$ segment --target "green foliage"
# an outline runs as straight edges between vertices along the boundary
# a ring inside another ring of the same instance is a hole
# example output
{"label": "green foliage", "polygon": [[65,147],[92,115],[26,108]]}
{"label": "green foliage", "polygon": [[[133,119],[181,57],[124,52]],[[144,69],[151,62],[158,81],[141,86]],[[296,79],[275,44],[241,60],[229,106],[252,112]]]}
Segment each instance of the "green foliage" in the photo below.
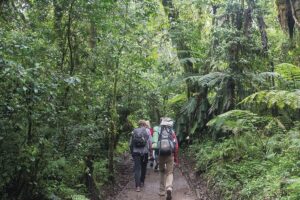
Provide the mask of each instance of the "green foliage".
{"label": "green foliage", "polygon": [[270,90],[268,91],[262,91],[255,93],[244,99],[241,103],[241,104],[245,104],[247,106],[258,109],[259,110],[264,110],[274,108],[281,110],[297,111],[300,107],[300,94],[299,90],[294,91],[276,90]]}
{"label": "green foliage", "polygon": [[[294,123],[294,126],[287,131],[283,124],[277,118],[261,116],[246,110],[233,110],[218,116],[211,120],[208,124],[213,134],[219,133],[217,136],[218,140],[212,140],[209,138],[191,146],[191,153],[195,155],[198,169],[205,174],[215,188],[222,190],[225,199],[262,199],[278,197],[285,199],[294,198],[298,197],[298,161],[299,142],[300,132],[299,121]],[[226,133],[225,137],[221,138],[221,133]],[[229,135],[227,133],[234,133]]]}
{"label": "green foliage", "polygon": [[[157,2],[149,1],[138,2],[130,1],[69,1],[65,0],[51,1],[9,1],[0,3],[0,79],[0,159],[1,165],[0,174],[0,196],[4,199],[82,199],[93,191],[99,192],[100,188],[93,188],[93,184],[88,185],[85,179],[86,169],[91,170],[94,185],[100,186],[113,179],[108,179],[108,165],[107,161],[109,145],[118,156],[128,149],[127,142],[118,142],[127,140],[133,125],[139,118],[155,118],[153,112],[161,113],[162,98],[170,96],[169,87],[160,87],[153,95],[153,90],[162,83],[169,83],[164,77],[176,74],[178,68],[168,67],[168,73],[161,74],[167,67],[162,63],[169,63],[175,56],[167,57],[159,55],[156,42],[161,40],[162,35],[157,33],[162,22]],[[168,42],[162,42],[159,48],[170,49]],[[115,135],[112,141],[110,135],[113,129]],[[95,163],[88,167],[89,163]]]}
{"label": "green foliage", "polygon": [[207,87],[213,88],[220,84],[220,83],[229,75],[224,73],[218,72],[214,72],[201,76],[191,76],[186,79],[190,81],[191,81],[195,84],[196,84],[200,87],[204,87],[209,86]]}
{"label": "green foliage", "polygon": [[283,63],[276,66],[275,67],[275,72],[279,73],[283,78],[286,82],[284,86],[286,87],[284,88],[295,89],[299,89],[300,87],[300,68],[294,65],[287,63]]}
{"label": "green foliage", "polygon": [[50,161],[43,172],[43,178],[48,181],[45,185],[46,192],[48,197],[55,196],[68,199],[72,197],[70,196],[76,195],[81,192],[81,193],[85,193],[85,188],[84,184],[79,184],[79,181],[82,177],[84,170],[85,166],[83,161],[72,160],[67,160],[63,157],[56,160]]}
{"label": "green foliage", "polygon": [[269,120],[268,118],[259,117],[259,116],[249,111],[239,110],[231,110],[216,117],[208,122],[207,125],[212,128],[211,132],[216,133],[222,132],[225,133],[232,133],[236,135],[245,132],[255,132],[257,129],[257,127],[261,126]]}
{"label": "green foliage", "polygon": [[[226,198],[240,199],[259,198],[271,199],[280,196],[287,199],[297,199],[299,195],[298,151],[300,145],[298,124],[300,104],[299,95],[300,80],[298,36],[294,36],[294,41],[285,36],[276,20],[277,12],[272,1],[200,0],[181,1],[177,0],[169,1],[174,7],[169,11],[160,1],[107,0],[103,1],[56,0],[40,1],[22,1],[0,1],[0,181],[0,196],[5,199],[85,199],[93,193],[99,193],[101,186],[113,179],[115,156],[119,156],[128,150],[128,141],[129,134],[139,118],[150,119],[152,124],[159,123],[160,116],[176,117],[177,131],[181,140],[190,135],[191,139],[213,135],[213,140],[207,139],[199,145],[191,146],[197,159],[197,166],[223,190]],[[91,184],[86,181],[86,174],[91,174],[90,178]],[[176,15],[170,17],[168,11]]]}
{"label": "green foliage", "polygon": [[88,198],[83,195],[72,195],[71,198],[73,200],[90,200]]}
{"label": "green foliage", "polygon": [[129,151],[129,142],[127,141],[120,142],[122,141],[120,141],[117,146],[115,150],[115,153],[120,155],[124,154],[124,153]]}
{"label": "green foliage", "polygon": [[96,183],[98,187],[99,187],[104,184],[108,182],[109,180],[109,173],[107,168],[106,167],[108,162],[106,158],[105,160],[100,160],[94,163],[93,168],[94,166],[93,176]]}

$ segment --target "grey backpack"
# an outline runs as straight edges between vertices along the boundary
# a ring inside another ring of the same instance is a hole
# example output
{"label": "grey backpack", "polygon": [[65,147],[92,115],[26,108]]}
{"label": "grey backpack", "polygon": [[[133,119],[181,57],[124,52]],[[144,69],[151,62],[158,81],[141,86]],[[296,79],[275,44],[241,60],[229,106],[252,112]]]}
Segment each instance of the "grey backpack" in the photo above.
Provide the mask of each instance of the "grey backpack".
{"label": "grey backpack", "polygon": [[145,147],[147,143],[148,137],[146,129],[142,127],[143,128],[137,128],[133,130],[133,140],[132,138],[133,146],[136,147]]}
{"label": "grey backpack", "polygon": [[173,131],[171,127],[167,126],[161,126],[161,128],[158,140],[158,149],[159,155],[166,156],[168,156],[172,154],[175,150],[176,143],[173,137]]}

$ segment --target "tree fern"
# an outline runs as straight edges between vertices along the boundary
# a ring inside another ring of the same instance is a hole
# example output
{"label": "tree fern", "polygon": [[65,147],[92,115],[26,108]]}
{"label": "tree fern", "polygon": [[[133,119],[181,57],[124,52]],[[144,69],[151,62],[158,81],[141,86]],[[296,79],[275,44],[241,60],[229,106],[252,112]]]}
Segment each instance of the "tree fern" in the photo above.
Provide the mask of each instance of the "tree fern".
{"label": "tree fern", "polygon": [[222,82],[224,78],[229,76],[229,74],[220,72],[211,72],[211,73],[204,75],[201,76],[197,75],[187,77],[186,80],[191,81],[199,86],[206,87],[206,86],[210,87],[214,87]]}
{"label": "tree fern", "polygon": [[279,90],[271,90],[269,91],[263,91],[257,92],[245,98],[241,103],[251,108],[255,107],[256,108],[263,108],[261,109],[268,108],[266,109],[277,108],[282,110],[287,109],[294,110],[299,110],[300,108],[300,90],[291,91]]}
{"label": "tree fern", "polygon": [[197,105],[197,101],[195,97],[191,97],[183,107],[181,110],[181,113],[187,115],[189,117],[191,117],[192,113],[196,110]]}

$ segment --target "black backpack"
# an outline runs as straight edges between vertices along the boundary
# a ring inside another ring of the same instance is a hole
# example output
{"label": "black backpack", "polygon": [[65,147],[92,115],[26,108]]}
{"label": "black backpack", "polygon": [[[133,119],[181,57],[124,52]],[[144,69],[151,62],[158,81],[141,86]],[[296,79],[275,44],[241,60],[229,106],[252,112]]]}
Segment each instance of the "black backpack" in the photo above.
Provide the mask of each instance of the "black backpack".
{"label": "black backpack", "polygon": [[172,154],[175,150],[176,143],[173,137],[173,131],[171,127],[167,126],[161,126],[161,128],[158,140],[158,149],[159,155],[166,156],[168,156]]}
{"label": "black backpack", "polygon": [[133,130],[133,137],[132,142],[134,147],[145,147],[147,143],[148,137],[148,135],[146,129],[142,127],[143,128],[137,128]]}

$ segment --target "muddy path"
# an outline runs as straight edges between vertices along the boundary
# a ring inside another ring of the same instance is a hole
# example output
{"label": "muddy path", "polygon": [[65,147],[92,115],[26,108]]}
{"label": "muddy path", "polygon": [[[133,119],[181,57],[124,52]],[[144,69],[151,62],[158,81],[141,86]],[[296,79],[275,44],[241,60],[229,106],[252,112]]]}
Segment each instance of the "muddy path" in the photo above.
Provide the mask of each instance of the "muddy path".
{"label": "muddy path", "polygon": [[[122,200],[164,200],[167,198],[165,197],[161,197],[158,195],[159,189],[159,172],[153,172],[155,171],[151,168],[150,168],[148,163],[147,175],[146,176],[145,185],[141,190],[141,192],[136,192],[135,190],[135,186],[133,178],[133,174],[131,179],[125,187],[120,192],[115,198],[115,199]],[[189,186],[188,182],[187,181],[179,169],[180,168],[175,168],[174,173],[173,191],[172,196],[172,200],[196,200],[197,198],[194,192]]]}

